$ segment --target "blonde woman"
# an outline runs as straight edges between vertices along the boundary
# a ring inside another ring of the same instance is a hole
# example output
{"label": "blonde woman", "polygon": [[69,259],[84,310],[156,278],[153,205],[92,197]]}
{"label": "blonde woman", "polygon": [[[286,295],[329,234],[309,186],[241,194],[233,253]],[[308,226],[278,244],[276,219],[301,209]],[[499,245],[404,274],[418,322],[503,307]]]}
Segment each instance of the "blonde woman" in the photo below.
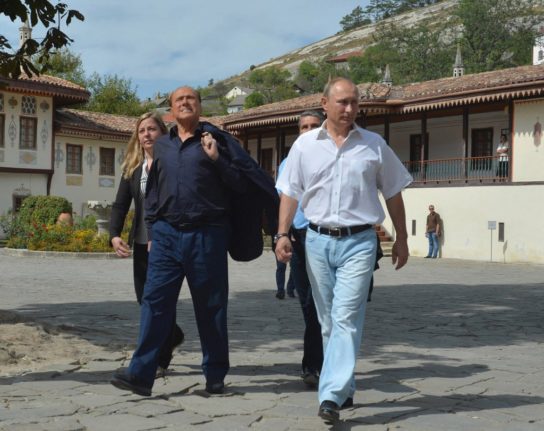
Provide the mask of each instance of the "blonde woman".
{"label": "blonde woman", "polygon": [[[123,173],[112,209],[110,224],[110,240],[116,254],[123,259],[131,255],[130,247],[132,246],[134,284],[137,300],[141,304],[144,286],[146,280],[148,259],[147,234],[144,219],[144,197],[147,180],[147,176],[153,160],[153,147],[157,139],[168,131],[160,116],[155,113],[146,113],[139,118],[134,131],[128,143],[126,156],[121,166]],[[184,332],[177,326],[174,315],[171,335],[161,350],[159,357],[159,366],[158,375],[163,375],[170,363],[174,348],[184,341]],[[126,217],[131,205],[134,200],[135,214],[127,243],[120,237]]]}

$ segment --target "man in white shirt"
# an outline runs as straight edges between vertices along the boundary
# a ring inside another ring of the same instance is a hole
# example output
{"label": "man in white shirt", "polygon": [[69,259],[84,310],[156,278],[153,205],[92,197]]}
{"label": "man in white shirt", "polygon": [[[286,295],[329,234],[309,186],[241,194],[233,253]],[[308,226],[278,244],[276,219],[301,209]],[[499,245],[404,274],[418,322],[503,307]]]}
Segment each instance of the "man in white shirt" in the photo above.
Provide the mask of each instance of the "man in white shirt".
{"label": "man in white shirt", "polygon": [[392,260],[398,270],[405,265],[409,257],[404,207],[401,191],[413,180],[400,161],[379,135],[358,127],[355,123],[359,107],[359,95],[357,87],[347,78],[335,78],[326,85],[322,99],[322,106],[328,117],[321,127],[301,135],[293,145],[276,186],[282,191],[278,233],[275,237],[277,259],[288,262],[292,255],[292,247],[288,233],[299,201],[306,217],[310,222],[306,240],[307,266],[323,337],[324,361],[319,383],[319,414],[326,422],[333,423],[339,418],[339,409],[352,406],[355,389],[354,368],[361,341],[369,284],[374,269],[377,241],[373,226],[382,222],[386,216],[378,199],[378,189],[385,199],[387,208],[396,231],[396,239],[392,251]]}

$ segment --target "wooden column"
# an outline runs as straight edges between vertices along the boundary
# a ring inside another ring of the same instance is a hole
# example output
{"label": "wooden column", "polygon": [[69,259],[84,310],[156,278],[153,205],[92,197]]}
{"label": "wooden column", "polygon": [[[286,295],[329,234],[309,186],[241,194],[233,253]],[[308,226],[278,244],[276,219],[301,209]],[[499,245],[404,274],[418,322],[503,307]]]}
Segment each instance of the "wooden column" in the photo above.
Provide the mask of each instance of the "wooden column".
{"label": "wooden column", "polygon": [[463,141],[464,151],[464,158],[465,160],[463,164],[463,175],[466,180],[468,174],[469,140],[469,106],[463,107],[462,130]]}
{"label": "wooden column", "polygon": [[421,166],[420,172],[422,173],[422,177],[423,181],[426,181],[426,166],[425,162],[428,158],[428,151],[427,126],[427,113],[422,111],[421,120],[421,152],[420,156]]}
{"label": "wooden column", "polygon": [[508,126],[509,130],[508,143],[509,148],[508,159],[508,181],[511,181],[512,177],[514,153],[513,149],[513,145],[514,141],[513,138],[514,134],[513,130],[514,116],[514,108],[513,99],[510,99],[508,105]]}
{"label": "wooden column", "polygon": [[275,153],[276,157],[275,162],[274,171],[277,172],[277,168],[281,162],[282,153],[281,155],[282,148],[281,139],[282,136],[281,131],[278,126],[278,128],[276,128],[275,145]]}
{"label": "wooden column", "polygon": [[257,162],[262,168],[262,163],[261,165],[262,159],[261,151],[262,149],[262,135],[259,133],[257,137]]}
{"label": "wooden column", "polygon": [[249,153],[248,142],[248,131],[246,130],[244,130],[243,143],[243,147],[245,151]]}
{"label": "wooden column", "polygon": [[384,118],[384,140],[386,141],[387,145],[390,145],[390,141],[389,143],[390,137],[390,116],[386,114]]}

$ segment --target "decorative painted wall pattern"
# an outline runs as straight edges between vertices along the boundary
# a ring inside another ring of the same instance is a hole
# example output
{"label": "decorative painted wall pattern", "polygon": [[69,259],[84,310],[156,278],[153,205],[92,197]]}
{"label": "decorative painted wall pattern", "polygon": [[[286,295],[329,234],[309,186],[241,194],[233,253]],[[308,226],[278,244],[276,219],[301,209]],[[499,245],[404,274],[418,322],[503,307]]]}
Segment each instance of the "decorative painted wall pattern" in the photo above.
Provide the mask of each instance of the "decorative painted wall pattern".
{"label": "decorative painted wall pattern", "polygon": [[11,147],[14,147],[15,143],[15,140],[17,136],[17,128],[14,115],[12,113],[11,118],[11,120],[8,129],[8,135],[10,139],[11,143]]}
{"label": "decorative painted wall pattern", "polygon": [[55,156],[56,168],[58,169],[60,165],[60,163],[64,161],[64,153],[62,148],[62,144],[59,142],[57,142],[55,152]]}
{"label": "decorative painted wall pattern", "polygon": [[90,171],[94,170],[93,169],[93,167],[96,162],[96,156],[93,151],[93,147],[91,146],[88,151],[85,157],[85,159],[89,168]]}
{"label": "decorative painted wall pattern", "polygon": [[99,187],[115,188],[114,187],[114,180],[110,178],[107,178],[99,177]]}
{"label": "decorative painted wall pattern", "polygon": [[27,151],[20,151],[19,154],[19,164],[36,165],[37,163],[37,159],[36,152],[32,151],[31,152]]}
{"label": "decorative painted wall pattern", "polygon": [[44,113],[48,110],[49,110],[49,106],[50,107],[48,103],[46,103],[48,102],[44,100],[40,103],[40,107]]}
{"label": "decorative painted wall pattern", "polygon": [[12,96],[8,101],[8,103],[12,109],[16,109],[15,108],[18,104],[18,102],[16,98]]}
{"label": "decorative painted wall pattern", "polygon": [[125,150],[124,148],[120,150],[117,160],[118,164],[121,165],[125,157]]}
{"label": "decorative painted wall pattern", "polygon": [[49,132],[47,125],[47,120],[44,120],[40,135],[42,142],[42,146],[45,150],[48,138]]}
{"label": "decorative painted wall pattern", "polygon": [[28,114],[32,115],[36,114],[36,98],[32,96],[22,96],[22,106],[21,106],[23,115],[24,114]]}

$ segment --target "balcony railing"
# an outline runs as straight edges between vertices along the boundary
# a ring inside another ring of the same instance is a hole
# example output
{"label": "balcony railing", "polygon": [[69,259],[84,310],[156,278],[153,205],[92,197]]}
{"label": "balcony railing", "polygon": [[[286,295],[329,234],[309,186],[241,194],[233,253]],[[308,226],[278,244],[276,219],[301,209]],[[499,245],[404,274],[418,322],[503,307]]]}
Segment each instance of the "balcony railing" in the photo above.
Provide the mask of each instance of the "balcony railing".
{"label": "balcony railing", "polygon": [[415,183],[465,182],[496,182],[508,180],[508,161],[499,161],[499,156],[491,156],[489,157],[479,157],[436,160],[414,161],[402,162],[411,174]]}

